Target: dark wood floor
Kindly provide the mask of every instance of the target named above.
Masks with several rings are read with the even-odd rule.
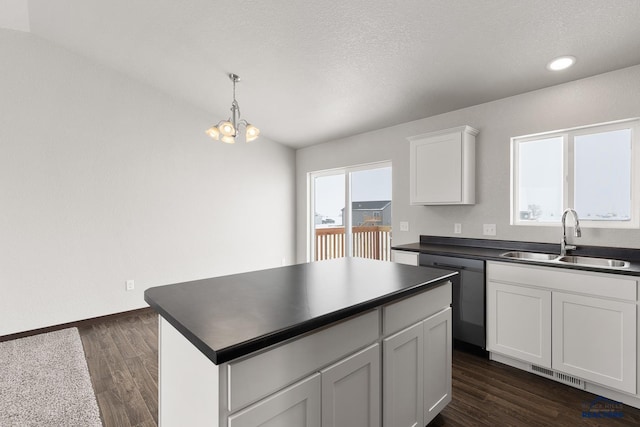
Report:
[[[622,406],[622,419],[590,419],[582,417],[583,405],[589,405],[597,396],[554,381],[464,352],[453,351],[452,401],[438,417],[431,422],[430,427],[449,426],[615,426],[640,426],[640,410],[626,405]]]
[[[464,352],[455,350],[453,360],[453,400],[442,413],[433,420],[429,427],[452,426],[629,426],[640,425],[640,410],[624,405],[621,419],[588,419],[582,417],[583,406],[592,402],[596,396],[553,381]],[[150,311],[125,317],[109,320],[89,326],[79,327],[84,346],[88,364],[103,421],[106,427],[126,427],[131,426],[148,427],[157,425],[157,414],[158,354],[157,347],[158,323],[157,316]]]
[[[158,316],[150,310],[142,313],[108,320],[91,325],[78,327],[84,346],[87,362],[103,423],[105,427],[157,427],[158,409]]]

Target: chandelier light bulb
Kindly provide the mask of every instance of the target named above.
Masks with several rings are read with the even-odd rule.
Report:
[[[210,127],[205,133],[212,138],[216,140],[219,140],[220,134],[219,129],[215,126]]]
[[[222,136],[221,141],[226,143],[231,144],[235,143],[235,139],[234,136],[230,135],[224,135],[226,136]]]
[[[220,133],[225,136],[234,136],[235,132],[235,131],[234,127],[232,123],[228,121],[227,121],[225,122],[224,122],[219,125]]]
[[[246,137],[246,142],[250,142],[258,138],[260,131],[258,128],[250,124],[248,124],[246,128],[246,132],[245,139]]]

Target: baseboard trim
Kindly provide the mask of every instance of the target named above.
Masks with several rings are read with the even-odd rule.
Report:
[[[143,308],[101,316],[62,324],[45,327],[7,335],[0,336],[0,342],[31,336],[43,333],[55,331],[72,327],[88,326],[107,320],[111,320],[119,318],[124,318],[130,316],[149,313],[155,311],[150,307],[145,307]]]

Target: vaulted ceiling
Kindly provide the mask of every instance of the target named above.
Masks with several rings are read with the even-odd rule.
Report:
[[[320,1],[270,0],[27,0],[4,0],[18,6],[18,15],[28,13],[28,19],[13,17],[18,30],[25,30],[187,101],[211,113],[211,123],[203,123],[203,129],[229,115],[231,84],[226,74],[233,72],[243,78],[236,89],[243,116],[259,127],[265,137],[296,148],[385,127],[625,67],[640,64],[640,1],[636,0],[324,0]],[[545,67],[549,59],[568,54],[577,57],[576,66],[562,72],[549,72]]]

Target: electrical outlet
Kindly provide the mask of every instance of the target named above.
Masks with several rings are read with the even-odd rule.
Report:
[[[461,234],[462,230],[462,224],[458,223],[455,223],[454,226],[454,234]]]
[[[496,224],[483,224],[483,235],[491,236],[495,236],[496,234]]]
[[[407,232],[409,231],[409,222],[405,221],[401,221],[400,224],[400,231]]]
[[[135,286],[135,284],[134,280],[127,280],[126,283],[126,291],[130,291],[134,290]]]

